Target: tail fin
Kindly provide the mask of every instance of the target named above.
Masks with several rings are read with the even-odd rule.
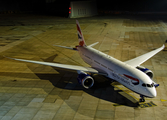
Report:
[[[86,46],[86,44],[82,33],[80,27],[78,20],[76,20],[77,30],[79,43],[79,46]]]

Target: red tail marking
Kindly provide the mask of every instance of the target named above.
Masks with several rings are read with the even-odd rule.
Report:
[[[85,45],[84,44],[84,41],[80,41],[79,44],[81,46]]]
[[[77,23],[77,29],[79,32],[81,36],[82,34],[80,28]]]

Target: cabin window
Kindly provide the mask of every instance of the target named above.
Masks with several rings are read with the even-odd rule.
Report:
[[[144,87],[146,87],[146,84],[144,83],[141,85]]]
[[[91,58],[85,55],[86,57],[90,59]]]
[[[101,64],[101,66],[102,66],[106,68],[107,68],[105,65]]]
[[[94,61],[99,64],[101,64],[95,60]]]
[[[109,67],[108,69],[113,72],[113,69],[112,71]]]
[[[85,55],[84,54],[85,57],[91,60],[91,58]]]

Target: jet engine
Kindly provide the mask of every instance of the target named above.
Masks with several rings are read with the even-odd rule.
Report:
[[[153,77],[153,72],[150,70],[142,66],[137,66],[136,68],[140,70],[146,74],[152,79]]]
[[[78,71],[78,75],[79,74],[77,78],[79,84],[83,86],[83,87],[87,89],[91,88],[94,84],[94,79],[88,74],[84,72],[80,71]]]

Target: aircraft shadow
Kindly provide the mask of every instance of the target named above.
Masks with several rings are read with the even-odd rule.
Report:
[[[123,105],[131,107],[138,107],[139,105],[138,101],[135,99],[130,95],[125,92],[117,87],[116,87],[110,83],[113,83],[104,77],[99,75],[94,75],[95,84],[94,85],[91,89],[86,89],[81,85],[78,83],[77,78],[78,74],[73,72],[66,71],[57,69],[54,69],[60,73],[58,74],[41,74],[35,73],[35,75],[39,77],[42,80],[48,80],[57,88],[65,89],[70,90],[77,91],[82,90],[87,93],[91,95],[100,99],[105,100],[109,102],[115,103],[117,105]],[[56,80],[57,76],[60,79]],[[59,95],[61,98],[61,93]],[[116,83],[117,85],[117,82],[113,82]]]

